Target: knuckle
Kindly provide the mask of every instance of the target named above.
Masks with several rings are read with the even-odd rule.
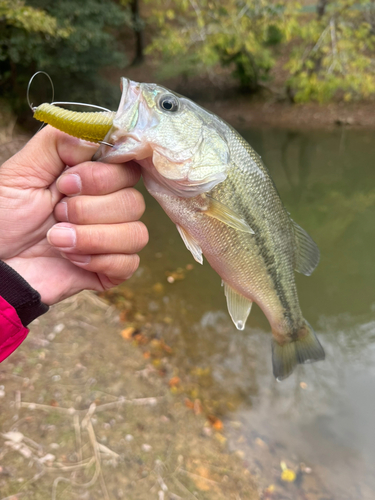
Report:
[[[147,244],[149,240],[149,235],[148,231],[146,227],[142,222],[138,221],[133,224],[133,236],[135,244],[137,248],[144,248]]]
[[[145,203],[143,195],[137,190],[133,188],[127,188],[125,192],[124,201],[124,210],[128,215],[129,211],[134,217],[138,218],[142,216],[145,210]]]
[[[85,222],[86,215],[85,204],[84,200],[82,197],[78,196],[79,197],[75,197],[68,200],[68,213],[70,222],[77,223],[81,223]]]
[[[96,166],[96,168],[91,168],[90,170],[88,182],[88,189],[90,189],[90,193],[94,188],[94,191],[101,192],[106,192],[108,189],[108,180],[110,176],[111,172],[109,166],[103,164],[99,166],[101,167]]]
[[[101,235],[96,226],[88,226],[81,231],[79,229],[77,226],[77,235],[79,235],[77,238],[77,249],[83,251],[96,252],[100,247],[101,239]]]
[[[140,259],[137,253],[132,255],[128,255],[126,260],[127,260],[126,265],[124,270],[125,272],[126,279],[130,278],[138,268],[139,267]]]

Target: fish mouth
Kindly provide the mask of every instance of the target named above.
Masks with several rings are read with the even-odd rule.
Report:
[[[92,161],[104,161],[109,162],[118,155],[119,147],[126,152],[126,145],[129,145],[129,153],[130,151],[130,146],[139,147],[141,141],[137,135],[131,132],[122,132],[120,135],[120,130],[118,126],[116,126],[116,120],[119,121],[129,101],[133,97],[138,102],[139,86],[136,82],[131,82],[127,77],[121,77],[120,86],[122,93],[118,109],[113,122],[113,126],[107,134],[100,146],[92,158]],[[133,96],[129,96],[129,90],[132,89]]]

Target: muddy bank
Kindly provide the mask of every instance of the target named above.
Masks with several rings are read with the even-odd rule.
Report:
[[[118,499],[122,498],[141,499],[259,499],[257,489],[246,465],[239,456],[226,450],[225,438],[204,417],[185,405],[180,395],[174,395],[169,380],[174,370],[166,354],[162,361],[163,371],[157,370],[134,344],[126,341],[120,333],[123,329],[116,311],[91,293],[83,293],[55,307],[32,325],[31,332],[21,348],[0,366],[1,403],[0,424],[0,490],[3,497],[39,499],[62,498]]]

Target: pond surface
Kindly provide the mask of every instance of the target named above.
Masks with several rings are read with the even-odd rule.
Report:
[[[140,306],[144,313],[165,321],[163,336],[170,345],[178,347],[181,369],[196,366],[210,370],[211,378],[207,390],[214,400],[222,398],[227,404],[219,404],[230,448],[240,454],[265,488],[280,476],[280,461],[307,471],[303,476],[304,490],[298,480],[280,496],[273,496],[271,486],[269,498],[358,500],[375,498],[375,163],[374,132],[341,129],[334,131],[297,132],[274,130],[246,130],[240,131],[261,156],[269,169],[284,203],[294,220],[312,235],[321,250],[321,262],[311,277],[296,276],[302,311],[317,333],[326,351],[327,359],[323,362],[301,367],[286,381],[278,383],[272,377],[270,327],[260,309],[254,306],[244,332],[237,331],[229,318],[220,279],[207,263],[202,266],[196,264],[182,242],[175,227],[153,199],[145,192],[147,209],[144,218],[150,232],[150,243],[142,253],[141,268],[129,284],[140,299]],[[166,274],[178,269],[183,279],[167,283]]]

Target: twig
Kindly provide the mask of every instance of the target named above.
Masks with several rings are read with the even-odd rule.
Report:
[[[75,471],[84,468],[88,468],[95,462],[95,458],[91,457],[75,464],[70,466],[65,466],[64,464],[58,463],[57,463],[55,467],[51,466],[46,468],[46,471],[50,472],[51,471],[55,472],[58,471],[62,471],[66,472],[71,471]]]
[[[81,425],[83,429],[86,428],[93,414],[94,414],[97,407],[95,403],[92,403],[89,408],[85,416],[82,420]]]
[[[107,403],[97,406],[95,404],[95,413],[96,413],[110,409],[116,408],[124,404],[131,404],[137,406],[148,406],[146,405],[155,406],[157,403],[159,398],[154,397],[142,398],[130,399],[126,399],[121,396],[118,401]],[[78,410],[74,408],[66,408],[62,407],[45,405],[36,403],[26,402],[19,402],[21,408],[27,408],[33,410],[53,411],[55,412],[73,416],[77,414],[81,414],[84,412],[90,411],[90,409],[94,403],[90,405],[89,410]]]
[[[81,438],[80,425],[79,418],[77,414],[76,413],[73,417],[73,424],[75,432],[76,443],[77,451],[77,460],[78,462],[82,462],[82,442]]]
[[[331,44],[332,42],[332,62],[327,72],[331,73],[337,63],[337,43],[336,36],[335,23],[333,17],[330,20]]]
[[[115,458],[120,458],[120,455],[115,452],[104,445],[99,443],[97,443],[97,445],[99,449],[99,451],[103,453],[111,456]]]
[[[69,415],[73,415],[79,411],[80,410],[76,410],[73,408],[66,408],[62,407],[45,405],[36,403],[20,402],[20,407],[23,408],[27,408],[33,410],[37,409],[40,410],[48,411],[52,411]]]
[[[56,500],[56,492],[58,484],[58,483],[62,481],[67,483],[71,484],[71,481],[63,477],[58,477],[54,480],[53,484],[52,493],[52,500]]]
[[[154,406],[157,404],[158,398],[155,397],[141,398],[130,400],[126,399],[123,397],[119,397],[119,400],[115,402],[106,403],[97,407],[96,409],[96,413],[121,406],[123,404],[132,404],[136,406],[148,406],[146,405]]]
[[[87,426],[87,430],[93,447],[99,473],[99,479],[101,484],[102,490],[105,500],[110,500],[107,489],[102,472],[101,465],[101,459],[95,434],[91,421],[92,420],[89,420]]]

